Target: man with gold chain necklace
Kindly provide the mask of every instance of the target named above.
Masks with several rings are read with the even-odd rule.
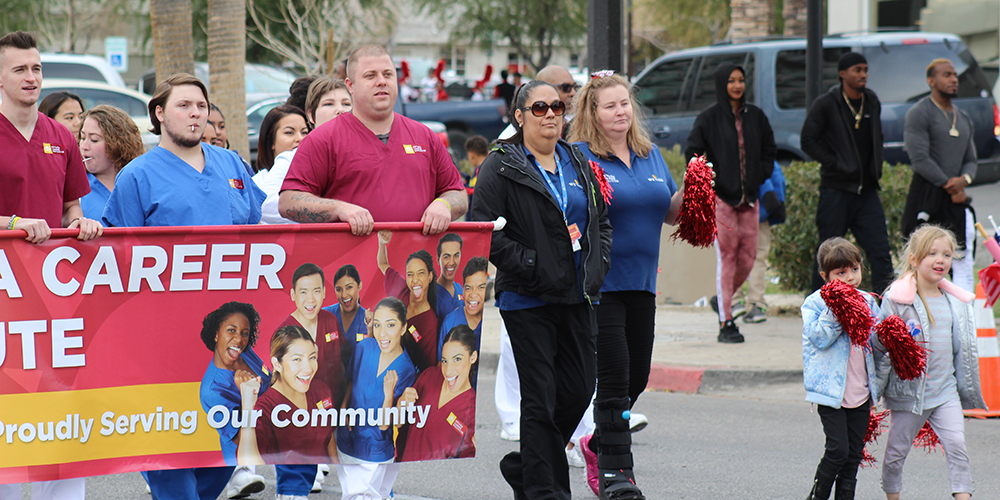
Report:
[[[871,268],[873,291],[883,292],[893,280],[893,275],[884,210],[878,193],[883,161],[882,150],[883,137],[880,119],[881,105],[875,93],[866,87],[868,66],[865,56],[856,52],[846,52],[838,60],[840,84],[817,98],[810,108],[801,132],[801,150],[821,164],[820,193],[816,220],[820,243],[831,237],[842,237],[849,229],[864,252]],[[814,262],[813,289],[818,289],[824,282],[817,272]]]
[[[927,66],[926,73],[930,94],[919,101],[907,112],[905,120],[904,141],[914,174],[908,195],[901,226],[904,235],[908,235],[923,223],[936,223],[955,233],[959,250],[975,248],[974,213],[971,207],[971,198],[967,197],[964,189],[975,177],[977,166],[977,157],[973,139],[973,123],[969,116],[952,103],[958,97],[959,79],[954,66],[948,59],[936,59]],[[955,259],[952,266],[953,282],[971,292],[974,287],[972,254],[968,250],[962,259]]]

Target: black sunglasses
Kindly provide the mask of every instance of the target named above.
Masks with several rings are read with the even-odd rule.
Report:
[[[578,83],[563,83],[556,86],[564,93],[568,93],[572,91],[579,91],[582,86]]]
[[[561,101],[556,101],[552,104],[546,103],[543,101],[536,101],[529,107],[522,108],[525,110],[531,110],[533,115],[537,117],[544,117],[551,108],[554,115],[559,116],[563,115],[566,109],[565,103]]]

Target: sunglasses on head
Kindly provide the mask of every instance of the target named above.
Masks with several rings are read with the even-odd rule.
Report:
[[[559,89],[564,93],[568,93],[572,91],[579,91],[581,85],[577,83],[563,83],[556,86]]]
[[[525,110],[531,110],[532,114],[537,117],[544,117],[550,109],[551,109],[555,116],[560,116],[564,114],[566,107],[564,102],[560,101],[555,101],[554,103],[550,104],[543,101],[536,101],[529,107],[522,108]]]

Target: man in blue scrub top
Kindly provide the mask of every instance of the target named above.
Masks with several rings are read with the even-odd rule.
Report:
[[[253,183],[237,153],[203,143],[200,139],[208,122],[209,102],[206,88],[202,82],[189,74],[176,74],[159,83],[148,106],[153,133],[160,136],[160,145],[126,165],[120,173],[104,211],[103,218],[107,226],[124,227],[258,224],[261,216],[261,207],[266,195]],[[204,468],[144,472],[154,497],[160,500],[215,500],[233,476],[234,467]],[[254,483],[260,476],[247,472]]]
[[[457,233],[447,233],[439,239],[437,247],[437,256],[440,272],[436,282],[438,288],[437,293],[436,311],[439,321],[443,321],[448,314],[462,306],[462,285],[455,282],[454,278],[459,271],[459,267],[461,263],[463,240]]]

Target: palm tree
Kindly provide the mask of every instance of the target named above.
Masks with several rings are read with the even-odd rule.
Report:
[[[245,90],[245,63],[246,59],[245,20],[246,5],[244,0],[208,0],[208,59],[210,74],[211,101],[218,106],[226,118],[226,125],[230,147],[234,149],[244,158],[250,158],[247,130]]]
[[[192,9],[191,0],[150,0],[150,15],[154,44],[154,52],[156,67],[157,84],[171,75],[182,72],[194,74],[194,65],[192,27]]]

